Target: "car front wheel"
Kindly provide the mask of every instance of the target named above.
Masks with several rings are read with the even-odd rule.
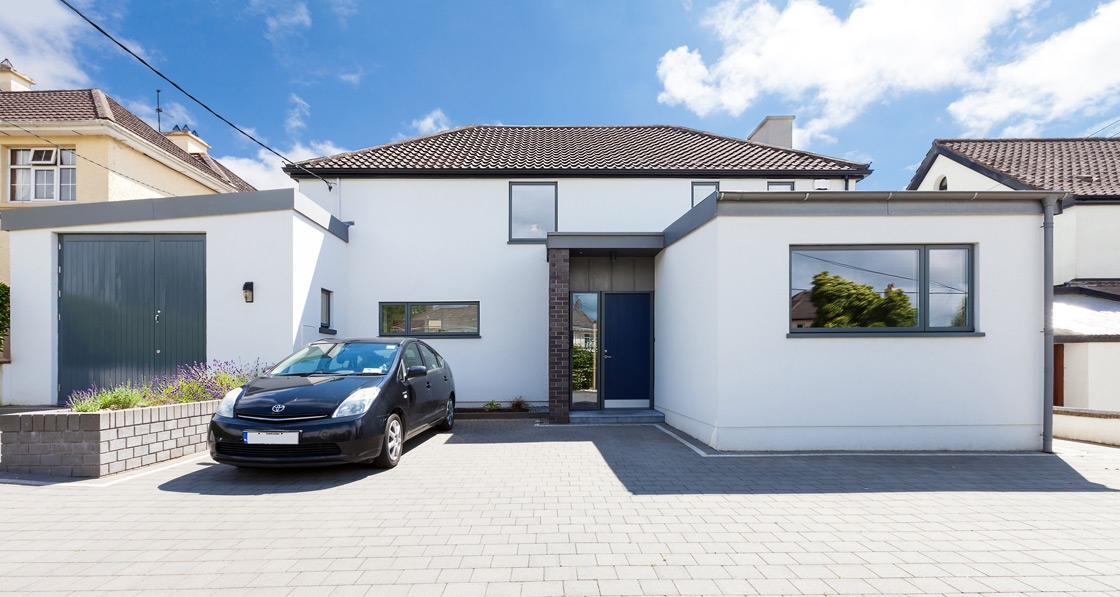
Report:
[[[399,416],[394,413],[388,417],[384,434],[381,454],[375,460],[375,465],[381,468],[392,468],[397,465],[403,452],[404,436],[403,424]]]
[[[448,431],[452,429],[454,424],[454,401],[449,398],[446,403],[445,408],[445,415],[443,419],[438,425],[438,429],[442,431]]]

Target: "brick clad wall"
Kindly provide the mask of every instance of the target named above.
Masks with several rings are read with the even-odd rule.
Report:
[[[68,411],[50,411],[14,414],[0,416],[0,464],[6,472],[76,477],[100,477],[179,457],[205,449],[209,421],[219,401],[203,402],[90,413],[76,413]]]
[[[570,338],[569,251],[565,249],[548,249],[549,271],[549,291],[548,314],[549,321],[548,350],[549,418],[550,423],[558,423],[565,424],[569,422],[570,386]]]

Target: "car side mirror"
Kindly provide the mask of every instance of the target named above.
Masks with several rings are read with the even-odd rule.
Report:
[[[411,379],[422,376],[426,375],[427,371],[426,367],[421,365],[416,365],[408,368],[406,374],[406,379]]]

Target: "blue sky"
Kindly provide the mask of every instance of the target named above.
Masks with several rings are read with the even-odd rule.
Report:
[[[547,125],[674,124],[745,138],[767,114],[796,114],[796,146],[813,152],[871,163],[875,172],[860,188],[903,189],[934,138],[1026,136],[1081,137],[1111,124],[1101,135],[1120,134],[1120,2],[1073,0],[864,0],[856,2],[820,0],[575,0],[436,2],[392,2],[352,0],[74,0],[74,4],[211,107],[295,160],[362,148],[455,126],[489,123]],[[54,0],[0,0],[0,54],[38,82],[36,89],[99,87],[154,124],[155,89],[162,89],[165,128],[186,123],[214,147],[209,151],[262,189],[287,183],[276,162],[173,89]]]

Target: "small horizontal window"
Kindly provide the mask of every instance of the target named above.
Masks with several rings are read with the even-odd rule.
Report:
[[[968,246],[923,245],[918,246],[862,247],[792,247],[790,261],[790,332],[854,332],[865,331],[936,332],[947,331],[958,332],[974,330],[974,310],[972,248]]]
[[[380,336],[431,336],[454,337],[476,337],[480,335],[479,320],[479,302],[459,302],[455,303],[380,303]]]
[[[767,182],[767,191],[794,191],[794,183],[791,181],[786,181],[784,182]]]

